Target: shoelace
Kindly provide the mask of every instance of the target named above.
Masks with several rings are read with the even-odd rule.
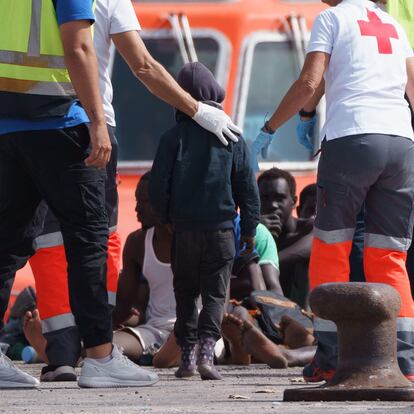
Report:
[[[120,354],[116,356],[116,360],[117,358],[123,365],[133,367],[137,367],[138,365],[134,363],[126,356],[122,353],[120,351]]]

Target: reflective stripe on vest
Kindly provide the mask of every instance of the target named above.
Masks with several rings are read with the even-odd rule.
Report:
[[[0,0],[0,90],[7,92],[13,92],[21,94],[29,94],[53,96],[61,96],[75,97],[75,92],[64,62],[64,53],[54,6],[52,0],[22,0],[16,1]]]

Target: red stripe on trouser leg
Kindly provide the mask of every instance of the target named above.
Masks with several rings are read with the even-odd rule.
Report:
[[[401,317],[414,317],[414,303],[412,298],[410,284],[406,268],[406,252],[370,247],[364,248],[364,269],[366,281],[372,283],[382,283],[390,285],[396,289],[400,293],[402,303],[399,315]]]
[[[107,271],[107,288],[109,292],[116,293],[119,274],[120,270],[121,256],[121,240],[120,236],[118,232],[114,232],[110,234],[108,241],[108,248]]]
[[[63,244],[58,246],[39,249],[36,253],[30,260],[30,265],[34,274],[36,289],[38,307],[41,319],[45,319],[64,314],[71,313],[71,309],[69,301],[67,274],[67,263]]]
[[[337,243],[328,244],[318,238],[314,237],[312,244],[312,248],[309,266],[309,270],[310,286],[312,290],[320,284],[334,282],[348,282],[350,269],[349,257],[352,246],[352,241],[348,241]]]

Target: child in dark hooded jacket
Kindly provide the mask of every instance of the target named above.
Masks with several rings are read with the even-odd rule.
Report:
[[[152,206],[162,222],[171,223],[174,231],[172,251],[172,268],[174,276],[174,289],[177,306],[177,320],[174,328],[177,340],[182,352],[182,362],[176,373],[177,378],[195,375],[196,366],[202,379],[222,379],[213,364],[214,346],[221,335],[221,326],[227,288],[230,278],[235,249],[233,222],[239,206],[241,218],[241,242],[247,244],[246,252],[253,251],[255,231],[259,222],[260,204],[255,176],[250,166],[248,149],[242,136],[237,143],[231,142],[226,146],[220,143],[213,134],[200,127],[189,117],[177,110],[176,117],[177,124],[162,136],[153,166],[149,190]],[[197,100],[219,107],[225,96],[225,92],[205,66],[198,62],[186,64],[178,75],[178,83]],[[198,316],[196,301],[201,294],[203,308]],[[199,345],[196,357],[197,342]]]

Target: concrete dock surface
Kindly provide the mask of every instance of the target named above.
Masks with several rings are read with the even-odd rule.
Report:
[[[198,376],[184,381],[174,378],[174,369],[156,370],[161,380],[152,387],[108,389],[79,389],[76,383],[42,383],[38,390],[0,390],[0,413],[14,414],[23,413],[53,414],[58,413],[92,413],[107,414],[130,413],[145,413],[220,414],[231,413],[254,414],[272,413],[295,414],[356,414],[363,413],[414,414],[414,403],[398,402],[347,402],[329,403],[325,402],[315,403],[283,403],[282,398],[284,389],[293,387],[314,386],[304,384],[300,375],[301,369],[291,369],[283,370],[271,369],[264,365],[252,365],[248,367],[220,366],[219,371],[224,376],[224,381],[201,381]],[[39,378],[41,364],[26,365],[18,363],[20,368]]]

